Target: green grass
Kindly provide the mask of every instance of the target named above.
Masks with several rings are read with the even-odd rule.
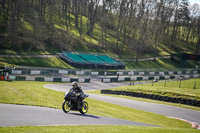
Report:
[[[89,99],[87,100],[90,105],[90,108],[89,113],[93,114],[98,115],[109,117],[124,119],[126,120],[133,121],[150,124],[157,125],[164,127],[173,127],[175,126],[170,123],[174,123],[176,126],[177,127],[182,127],[184,128],[188,126],[187,123],[183,123],[179,121],[175,121],[174,119],[170,119],[165,116],[160,115],[152,113],[139,110],[130,108],[117,105],[104,102],[99,101],[91,102],[95,100],[89,101],[92,99]]]
[[[6,133],[10,132],[15,133],[19,132],[22,133],[33,133],[37,132],[46,133],[199,133],[200,131],[200,130],[191,129],[177,128],[161,128],[153,127],[127,126],[108,125],[89,125],[87,126],[44,126],[30,127],[32,126],[22,127],[0,127],[0,132],[2,133]]]
[[[51,90],[45,88],[42,86],[48,83],[42,82],[29,82],[25,81],[17,82],[13,82],[1,81],[0,84],[0,103],[22,104],[27,105],[32,105],[48,107],[61,109],[61,106],[64,99],[64,93]],[[149,124],[158,125],[164,127],[188,128],[190,128],[191,125],[182,121],[168,118],[164,116],[152,113],[134,109],[117,105],[99,101],[88,98],[86,100],[89,104],[89,109],[88,114],[98,115],[105,116],[133,121],[145,123]]]
[[[0,103],[5,103],[31,105],[42,106],[54,108],[60,108],[60,105],[62,105],[63,95],[65,95],[61,92],[56,92],[52,90],[42,88],[44,87],[42,86],[48,83],[42,82],[22,82],[24,81],[14,82],[16,81],[11,82],[1,81],[0,84],[0,95],[1,95],[0,99]]]
[[[187,65],[188,66],[177,66],[173,64],[170,60],[171,59],[156,59],[155,61],[153,60],[145,61],[141,61],[137,63],[135,62],[124,62],[126,66],[126,69],[157,69],[165,71],[169,70],[173,70],[185,68],[195,68],[196,66],[200,66],[200,61],[194,62],[196,61],[189,61]]]
[[[6,66],[5,65],[9,67],[20,66],[27,66],[44,67],[51,67],[62,68],[66,68],[73,69],[73,67],[69,65],[65,62],[59,58],[58,57],[42,58],[36,57],[32,58],[28,57],[0,57],[0,66],[2,67]]]
[[[152,83],[140,85],[128,86],[126,86],[114,88],[111,90],[119,90],[135,92],[139,92],[149,94],[153,94],[165,96],[176,97],[191,99],[193,99],[200,100],[200,79],[191,79],[189,80],[185,80],[181,81],[181,85],[179,89],[179,87],[180,81],[166,81],[166,87],[163,86],[165,86],[165,82],[161,82],[153,83],[153,87],[152,84]],[[196,80],[196,89],[194,89],[195,82]]]
[[[60,52],[56,49],[52,47],[49,47],[44,50],[42,49],[33,50],[21,49],[16,50],[15,48],[15,50],[11,49],[4,50],[0,50],[0,55],[30,55],[43,54],[41,55],[48,54],[56,54]]]
[[[99,44],[100,37],[99,35],[101,34],[101,30],[99,26],[100,25],[95,24],[94,27],[93,35],[92,39],[89,35],[86,34],[87,30],[87,24],[88,18],[87,18],[83,16],[82,19],[83,27],[82,32],[82,36],[83,40],[87,42],[88,43],[93,43],[91,44],[95,45]],[[71,14],[70,18],[71,18],[70,32],[75,36],[78,38],[80,38],[79,31],[76,27],[75,29],[75,16]],[[64,20],[61,18],[59,19],[57,15],[55,18],[56,20],[57,18],[57,22],[56,23],[58,24],[55,24],[55,28],[65,31],[67,30],[67,28],[65,24],[65,20]],[[63,22],[59,21],[59,20],[63,20],[61,21]]]
[[[74,68],[59,58],[55,57],[45,58],[33,57],[35,58],[27,57],[0,57],[0,67],[9,66],[7,67],[22,66],[30,66],[45,67],[64,68],[72,69]],[[154,70],[166,71],[173,70],[178,70],[182,68],[183,67],[174,66],[176,65],[171,64],[170,59],[158,59],[155,61],[151,60],[147,61],[141,61],[137,63],[133,62],[125,62],[126,66],[126,69],[133,69],[137,70],[142,69],[156,71]],[[195,66],[200,66],[200,62],[189,61],[188,64],[187,68],[195,68]],[[82,46],[82,49],[86,49],[88,47],[83,48]],[[100,53],[103,51],[99,51]],[[93,52],[95,52],[94,50]]]
[[[120,95],[103,94],[99,91],[101,90],[97,90],[95,91],[90,91],[86,93],[90,93],[93,94],[102,95],[116,97],[125,98],[139,101],[146,102],[161,104],[168,105],[172,106],[185,108],[194,110],[199,111],[200,111],[200,108],[198,107],[186,105],[182,104],[174,103],[167,102],[155,100],[145,98],[141,98],[128,96]]]

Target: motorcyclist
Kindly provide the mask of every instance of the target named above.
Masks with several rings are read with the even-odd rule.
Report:
[[[80,100],[81,104],[79,104],[83,106],[84,100],[83,102],[84,94],[81,88],[82,87],[79,87],[77,82],[75,81],[73,82],[72,83],[72,88],[70,89],[73,89],[76,93],[76,94]]]

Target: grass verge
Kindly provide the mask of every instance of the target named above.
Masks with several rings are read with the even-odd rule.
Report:
[[[6,65],[8,67],[13,67],[18,65],[21,66],[31,66],[44,67],[48,67],[65,68],[72,69],[74,68],[59,58],[57,57],[45,58],[33,57],[35,58],[27,57],[0,57],[0,67],[4,67]]]
[[[181,107],[194,110],[199,111],[200,111],[200,108],[198,107],[191,106],[182,104],[174,103],[167,102],[155,100],[144,98],[133,97],[120,95],[116,95],[102,94],[101,95],[100,90],[95,90],[97,91],[90,91],[86,93],[88,93],[100,95],[110,96],[113,97],[117,97],[129,99],[134,100],[145,102],[155,103],[160,104],[168,105],[177,107]]]
[[[2,133],[6,133],[10,132],[15,133],[15,132],[26,133],[33,133],[38,132],[47,133],[73,133],[71,132],[76,133],[199,133],[200,131],[200,130],[191,129],[179,128],[163,128],[151,127],[133,126],[126,126],[108,125],[91,125],[89,126],[39,126],[35,127],[31,126],[23,127],[0,127],[0,132]]]
[[[153,94],[157,95],[174,97],[178,98],[182,98],[191,99],[200,100],[200,79],[190,79],[188,80],[184,80],[180,82],[181,81],[170,81],[153,83],[137,85],[112,88],[112,90],[117,90],[134,92],[138,92],[148,94]]]
[[[152,69],[158,69],[163,71],[167,71],[171,70],[173,71],[177,69],[177,70],[185,68],[195,68],[196,66],[200,66],[200,61],[189,61],[188,60],[187,65],[183,66],[179,65],[179,66],[172,63],[170,59],[158,59],[154,60],[140,61],[137,63],[134,61],[125,62],[126,68],[127,69],[149,69],[147,70]]]

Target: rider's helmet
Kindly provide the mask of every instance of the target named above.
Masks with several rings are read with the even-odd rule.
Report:
[[[73,82],[72,83],[73,88],[76,88],[78,85],[79,84],[75,81]]]

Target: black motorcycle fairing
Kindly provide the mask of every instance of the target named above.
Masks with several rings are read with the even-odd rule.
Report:
[[[81,108],[81,101],[82,101],[80,97],[78,97],[76,90],[71,89],[68,93],[65,94],[65,98],[63,99],[70,101],[71,101],[71,108],[72,110],[76,110]],[[84,96],[84,100],[86,97],[87,96]]]
[[[84,94],[84,93],[81,94],[76,92],[76,90],[70,89],[68,93],[67,91],[65,94],[65,98],[64,96],[65,101],[63,103],[62,108],[65,113],[70,112],[68,111],[73,110],[80,111],[81,114],[83,114],[87,113],[88,109],[88,103],[86,101],[82,101],[89,96],[88,94]],[[65,108],[68,106],[69,107],[71,108],[69,109]],[[67,106],[66,105],[67,103]]]

